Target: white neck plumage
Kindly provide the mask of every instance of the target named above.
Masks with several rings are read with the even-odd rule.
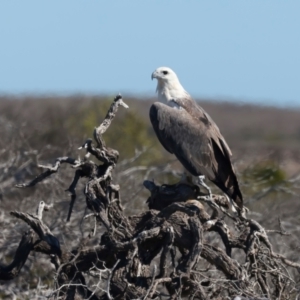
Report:
[[[158,81],[157,88],[156,90],[158,95],[158,100],[161,102],[165,103],[170,106],[176,108],[180,107],[180,101],[185,98],[190,97],[188,93],[187,93],[179,82],[162,82]]]

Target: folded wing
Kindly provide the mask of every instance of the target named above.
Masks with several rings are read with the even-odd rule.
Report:
[[[242,208],[243,204],[242,195],[230,160],[231,152],[225,140],[213,120],[206,114],[204,110],[195,103],[191,103],[190,107],[186,107],[186,109],[176,109],[161,103],[155,102],[150,109],[150,119],[157,136],[159,140],[166,150],[174,154],[186,169],[194,176],[204,175],[213,182]]]

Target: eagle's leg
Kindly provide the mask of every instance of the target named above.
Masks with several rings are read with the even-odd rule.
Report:
[[[209,198],[212,199],[212,195],[211,190],[205,183],[204,181],[205,177],[204,175],[200,175],[199,177],[198,175],[198,179],[197,183],[201,186],[205,188],[208,192],[209,194]]]
[[[214,209],[219,208],[219,207],[213,200],[211,190],[208,186],[209,185],[206,185],[204,181],[205,177],[204,175],[200,175],[199,177],[198,175],[198,182],[197,180],[198,185],[203,187],[207,190],[209,195],[208,196],[206,200],[204,201],[207,202],[209,206],[210,206]]]

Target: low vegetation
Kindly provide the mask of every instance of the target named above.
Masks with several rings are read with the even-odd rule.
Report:
[[[175,184],[180,178],[181,168],[174,158],[163,150],[154,134],[147,116],[151,101],[125,100],[130,110],[121,109],[109,128],[102,123],[107,111],[111,106],[113,98],[76,96],[63,98],[35,98],[13,99],[3,97],[0,102],[0,190],[2,235],[0,239],[1,264],[0,271],[1,282],[0,297],[4,299],[107,299],[234,299],[237,295],[244,299],[293,299],[299,294],[299,200],[299,141],[300,123],[299,112],[272,108],[249,107],[204,102],[203,106],[217,122],[233,151],[235,165],[249,212],[246,219],[241,220],[234,215],[222,197],[216,195],[214,199],[222,209],[213,211],[203,202],[193,200],[205,196],[189,186]],[[94,141],[87,139],[99,123]],[[40,174],[45,174],[36,181],[30,181]]]

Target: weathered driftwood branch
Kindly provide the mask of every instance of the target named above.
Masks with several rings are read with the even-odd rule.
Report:
[[[45,241],[51,248],[53,253],[57,254],[60,256],[61,252],[60,248],[60,244],[57,238],[52,234],[50,230],[43,222],[38,216],[35,216],[28,213],[15,212],[11,212],[11,215],[15,216],[15,217],[20,219],[27,223],[33,230],[39,236],[40,240]]]
[[[69,220],[76,197],[76,186],[81,177],[86,179],[84,192],[87,207],[93,212],[85,217],[93,217],[97,219],[96,227],[104,224],[105,232],[97,237],[100,243],[96,246],[88,247],[88,240],[91,235],[85,239],[73,251],[60,245],[58,239],[52,234],[42,219],[42,212],[46,205],[40,203],[37,216],[20,212],[11,212],[14,216],[26,222],[31,228],[30,235],[24,236],[16,253],[14,261],[9,266],[0,268],[0,277],[7,280],[15,277],[23,266],[30,251],[40,252],[48,255],[56,270],[56,288],[51,295],[63,299],[74,299],[78,297],[84,299],[154,299],[163,295],[162,288],[166,288],[169,299],[189,298],[193,299],[232,299],[238,295],[246,299],[256,299],[260,297],[289,299],[288,287],[295,287],[295,283],[286,268],[290,267],[300,270],[300,265],[289,260],[280,254],[274,252],[266,230],[256,220],[231,217],[228,223],[221,210],[229,210],[228,200],[224,196],[213,195],[213,201],[218,205],[213,210],[207,205],[205,195],[201,194],[198,187],[182,183],[159,186],[150,181],[145,181],[144,185],[151,194],[147,201],[149,209],[137,215],[126,217],[121,206],[120,187],[112,182],[112,172],[118,160],[119,155],[117,151],[106,146],[102,136],[111,123],[120,105],[127,107],[121,97],[117,95],[104,120],[94,131],[95,146],[90,138],[81,146],[88,152],[82,160],[75,160],[71,158],[58,158],[52,167],[27,184],[20,185],[17,187],[30,187],[40,182],[58,170],[61,163],[69,163],[76,169],[73,181],[68,189],[71,194],[71,201],[68,216]],[[106,283],[98,282],[97,286],[103,286],[96,291],[86,285],[86,278],[92,274],[97,275]],[[100,164],[88,160],[90,154],[99,160]],[[208,239],[210,233],[214,233],[215,237],[213,245]],[[239,260],[233,254],[233,248],[238,250]],[[280,227],[280,234],[285,231]],[[105,278],[100,274],[107,274]]]
[[[130,108],[127,104],[123,102],[122,96],[119,93],[119,95],[115,97],[114,102],[110,107],[104,120],[94,131],[94,138],[97,142],[98,144],[98,148],[102,148],[106,146],[102,138],[102,136],[108,128],[109,127],[117,112],[119,106],[122,106],[126,108]]]
[[[67,157],[60,157],[58,158],[57,158],[54,165],[52,166],[38,165],[38,167],[45,169],[47,169],[47,171],[43,172],[30,182],[16,185],[16,187],[20,188],[31,187],[42,181],[54,173],[58,172],[58,170],[61,164],[63,163],[67,163],[73,165],[74,165],[78,162],[75,159]]]

